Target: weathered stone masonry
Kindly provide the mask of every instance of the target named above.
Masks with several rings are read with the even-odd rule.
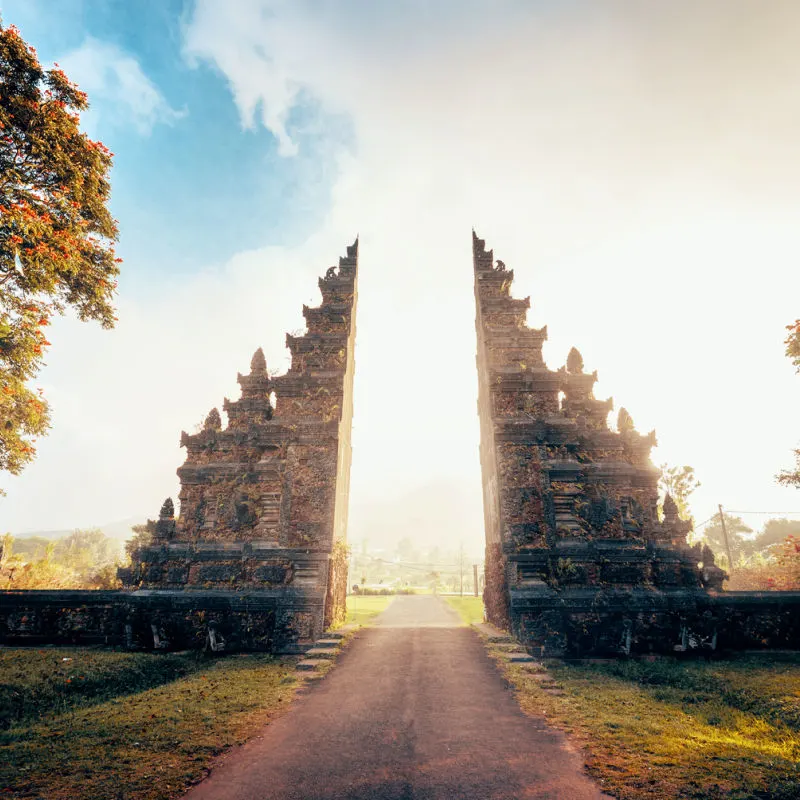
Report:
[[[565,365],[556,371],[547,368],[541,352],[548,330],[528,328],[525,319],[531,300],[512,298],[510,291],[514,275],[473,232],[473,255],[479,389],[480,444],[486,538],[486,584],[484,599],[490,621],[510,628],[530,646],[552,654],[574,654],[667,651],[695,646],[800,646],[800,593],[721,593],[724,574],[715,564],[710,548],[685,544],[691,525],[679,519],[672,498],[665,499],[663,521],[658,521],[658,472],[649,459],[656,434],[639,435],[625,409],[620,409],[617,432],[609,429],[606,421],[613,402],[594,398],[592,389],[598,375],[585,373],[581,354],[573,348]]]
[[[178,472],[181,481],[180,516],[176,519],[171,499],[162,506],[153,541],[135,553],[132,568],[120,571],[124,592],[8,592],[0,595],[0,637],[5,641],[83,640],[124,642],[130,646],[161,649],[206,644],[216,649],[300,650],[330,624],[344,618],[347,577],[346,538],[351,455],[352,399],[356,321],[358,241],[319,281],[323,301],[318,308],[303,307],[308,332],[301,336],[286,335],[292,356],[291,367],[285,375],[270,376],[262,350],[253,355],[249,375],[238,375],[242,397],[222,404],[229,423],[224,429],[218,409],[211,410],[200,433],[180,435],[188,457]]]

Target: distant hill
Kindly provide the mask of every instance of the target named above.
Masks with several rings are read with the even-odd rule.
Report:
[[[434,545],[446,550],[457,550],[462,543],[469,553],[482,553],[484,546],[482,497],[480,487],[472,491],[455,481],[443,479],[415,487],[401,494],[387,496],[355,505],[351,504],[348,534],[350,544],[357,547],[364,540],[368,540],[370,552],[376,552],[377,547],[392,553],[399,541],[409,538],[417,548],[424,550]]]
[[[146,517],[133,517],[99,525],[81,526],[86,529],[99,528],[106,536],[123,542],[133,536],[131,529],[133,525],[142,524],[146,521]],[[72,533],[77,528],[37,531],[27,531],[14,534],[15,539],[41,539],[50,541],[60,539]]]

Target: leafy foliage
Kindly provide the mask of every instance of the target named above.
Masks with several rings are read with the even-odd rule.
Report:
[[[785,341],[786,347],[786,354],[794,365],[798,373],[800,373],[800,318],[793,323],[787,326],[789,333]],[[800,488],[800,449],[795,449],[794,453],[796,461],[795,469],[782,471],[777,477],[778,482],[785,485]]]
[[[43,330],[54,315],[72,307],[81,320],[98,320],[104,328],[114,327],[115,318],[112,303],[119,268],[113,245],[118,235],[117,225],[106,207],[110,189],[108,178],[112,155],[102,144],[91,140],[79,130],[79,114],[89,106],[86,98],[59,68],[44,70],[33,48],[24,42],[15,26],[3,27],[0,21],[0,420],[0,469],[16,474],[35,456],[34,441],[50,427],[47,402],[27,385],[40,369],[45,348],[49,345]]]
[[[800,520],[792,520],[785,518],[774,518],[768,520],[753,541],[750,549],[755,552],[768,552],[774,550],[776,545],[782,545],[788,537],[795,537],[800,539]]]
[[[785,485],[800,487],[800,449],[794,450],[796,462],[796,466],[794,470],[787,470],[780,473],[777,477],[778,482]]]
[[[125,550],[128,557],[132,559],[137,551],[141,548],[145,547],[151,543],[156,533],[156,521],[148,519],[145,524],[136,525],[132,526],[133,536],[125,542]]]
[[[800,372],[800,319],[798,319],[792,324],[786,326],[789,332],[785,341],[786,347],[786,354],[792,362],[799,374]]]
[[[753,533],[751,528],[746,525],[741,518],[730,514],[724,514],[725,525],[729,544],[734,563],[744,554],[749,545],[744,535]],[[704,539],[717,557],[727,561],[727,555],[722,522],[718,515],[704,528]]]
[[[3,537],[0,555],[0,588],[9,589],[78,588],[92,588],[97,589],[117,587],[116,571],[119,564],[119,545],[98,529],[74,530],[69,536],[54,541],[40,540],[21,540],[21,547],[15,548],[14,538],[9,533]],[[37,546],[37,541],[45,544]]]
[[[696,478],[694,468],[689,466],[670,467],[665,463],[660,466],[661,474],[658,485],[659,489],[663,496],[670,495],[677,506],[678,515],[681,519],[694,522],[689,505],[689,497],[701,484]]]
[[[800,544],[800,520],[783,519],[769,519],[755,538],[744,542],[743,554],[739,558],[736,569],[731,576],[725,588],[736,591],[795,590],[800,589],[800,555],[798,551]]]
[[[800,584],[800,536],[790,535],[784,541],[781,546],[777,558],[778,564],[788,570],[794,580],[795,584]]]

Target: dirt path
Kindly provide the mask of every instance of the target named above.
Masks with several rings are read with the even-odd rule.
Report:
[[[338,798],[373,800],[527,798],[551,798],[561,800],[598,800],[604,795],[581,771],[581,757],[567,748],[562,735],[522,713],[474,631],[460,625],[456,613],[432,595],[400,597],[378,619],[377,625],[360,633],[328,676],[301,696],[290,711],[263,730],[263,736],[232,752],[208,779],[190,791],[185,800],[331,800]]]

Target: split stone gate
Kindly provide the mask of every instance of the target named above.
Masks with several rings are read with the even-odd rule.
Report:
[[[613,404],[592,395],[597,373],[586,373],[580,353],[573,348],[565,365],[554,371],[543,362],[542,347],[548,333],[526,326],[529,300],[511,296],[513,273],[472,233],[479,388],[480,444],[486,538],[486,609],[489,620],[514,632],[528,648],[546,655],[622,654],[712,648],[800,647],[800,592],[723,592],[723,576],[709,548],[685,543],[691,525],[679,519],[674,502],[667,497],[660,520],[657,509],[658,472],[649,459],[656,435],[637,433],[629,415],[621,408],[616,431],[606,423]],[[351,453],[358,263],[358,240],[319,281],[322,304],[303,308],[308,332],[285,338],[293,360],[286,375],[270,375],[262,350],[255,351],[249,374],[238,376],[242,397],[223,403],[227,427],[216,408],[210,411],[201,432],[180,436],[188,457],[180,470],[180,514],[176,519],[172,499],[164,502],[150,542],[140,547],[130,568],[119,571],[124,587],[121,591],[8,591],[0,593],[0,643],[64,642],[121,644],[132,649],[206,648],[300,652],[345,613],[348,560],[346,542]]]

